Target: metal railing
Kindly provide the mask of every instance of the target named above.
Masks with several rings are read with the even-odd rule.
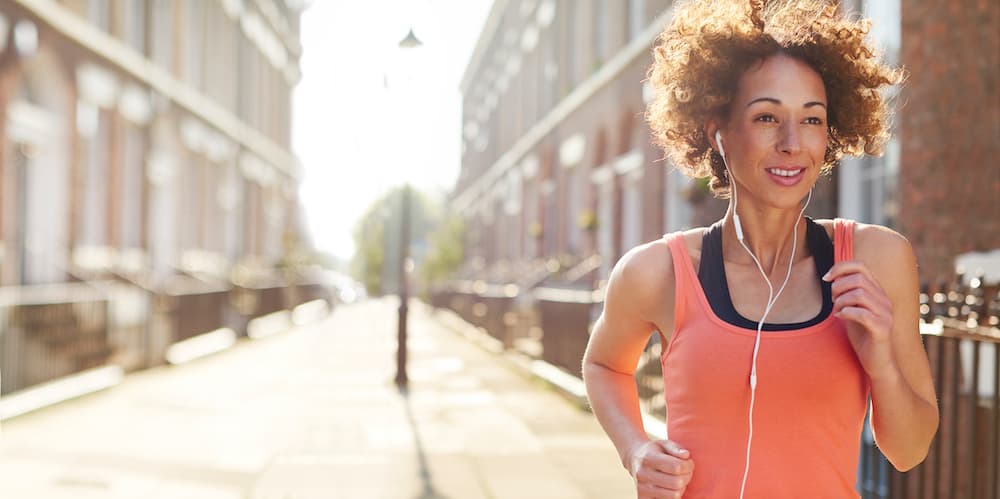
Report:
[[[997,387],[1000,377],[1000,337],[989,334],[969,332],[953,327],[944,327],[924,334],[924,344],[929,357],[941,413],[940,425],[927,457],[922,464],[905,473],[895,471],[877,449],[868,433],[863,440],[859,487],[864,498],[996,498],[1000,492],[1000,474],[998,470],[998,451],[1000,447],[1000,398]]]
[[[332,306],[333,298],[326,283],[305,277],[296,277],[289,282],[280,276],[248,286],[236,286],[225,280],[207,281],[184,275],[179,275],[156,288],[122,280],[100,280],[32,286],[0,287],[0,394],[5,395],[97,367],[115,365],[129,371],[163,364],[167,350],[172,344],[222,328],[228,328],[238,335],[246,334],[247,324],[255,318],[296,307],[311,300],[323,300]]]
[[[997,284],[986,286],[980,277],[968,279],[960,274],[953,282],[924,286],[921,292],[922,339],[929,359],[941,413],[940,426],[925,462],[905,473],[897,472],[879,451],[866,424],[859,451],[858,489],[864,499],[933,498],[1000,499],[1000,323],[1000,295]],[[579,376],[580,358],[588,340],[587,333],[595,311],[599,311],[600,297],[585,290],[563,289],[540,286],[533,289],[532,311],[540,320],[542,349],[538,357]],[[501,324],[494,318],[512,313],[509,303],[490,302],[484,289],[476,290],[452,289],[431,295],[434,304],[454,309],[467,321],[482,327],[498,338],[503,338],[513,319]],[[639,362],[635,378],[644,412],[663,420],[665,416],[659,334],[653,334]]]
[[[102,292],[85,283],[63,283],[59,284],[0,288],[0,367],[2,371],[0,392],[6,394],[34,385],[104,364],[112,353],[108,327],[108,299]]]
[[[893,499],[904,498],[994,499],[1000,496],[1000,357],[1000,296],[997,285],[985,286],[980,277],[965,280],[960,274],[954,282],[925,286],[921,292],[922,336],[929,360],[939,404],[940,424],[926,459],[920,465],[905,473],[897,472],[879,451],[868,432],[863,436],[859,476],[859,488],[863,498]]]

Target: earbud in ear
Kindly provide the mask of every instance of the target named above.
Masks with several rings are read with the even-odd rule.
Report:
[[[744,236],[739,215],[735,212],[736,194],[736,189],[735,182],[729,169],[727,159],[726,161],[724,148],[720,130],[716,130],[714,136],[716,140],[720,155],[722,158],[726,171],[729,175],[731,188],[733,190],[734,206],[734,213],[733,217],[735,230],[738,240],[743,242]]]
[[[725,154],[723,145],[721,137],[721,133],[719,129],[715,133],[715,137],[719,150],[720,155],[722,156],[724,161],[725,161]]]

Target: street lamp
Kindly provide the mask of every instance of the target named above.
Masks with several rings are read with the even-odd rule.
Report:
[[[406,49],[417,48],[423,45],[421,41],[415,37],[412,27],[405,38],[399,42],[399,48]]]
[[[406,368],[407,360],[407,327],[408,301],[407,262],[409,255],[410,231],[410,188],[408,184],[404,184],[401,194],[400,211],[401,209],[399,272],[399,297],[397,347],[397,370],[395,380],[396,385],[401,389],[405,389],[408,384],[408,377]],[[400,49],[407,50],[417,48],[423,45],[416,37],[411,28],[406,36],[399,43]]]

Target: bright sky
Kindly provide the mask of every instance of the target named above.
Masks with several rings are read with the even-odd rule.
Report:
[[[304,166],[301,196],[316,248],[346,259],[353,255],[352,227],[371,203],[392,187],[408,182],[420,189],[450,190],[459,172],[462,123],[459,82],[489,10],[491,0],[317,0],[303,13],[301,29],[303,78],[294,92],[292,146]],[[404,51],[397,46],[411,27],[424,46]]]

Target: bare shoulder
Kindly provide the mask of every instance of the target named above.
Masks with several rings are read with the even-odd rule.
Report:
[[[912,260],[913,256],[913,251],[909,242],[904,236],[889,228],[880,225],[856,223],[854,234],[854,250],[856,258],[860,259],[871,265],[898,264],[900,259]]]
[[[668,239],[664,237],[632,248],[620,259],[613,269],[608,289],[608,299],[626,299],[643,309],[654,310],[661,310],[665,303],[671,305],[675,281],[674,262],[668,243]],[[682,233],[689,252],[695,251],[700,252],[700,239],[703,229],[693,229]]]
[[[620,258],[612,270],[605,293],[603,309],[594,326],[585,356],[585,363],[595,363],[621,373],[633,373],[639,356],[645,346],[652,331],[658,330],[667,337],[672,333],[675,279],[674,262],[667,237],[665,237],[633,248]]]
[[[917,275],[917,268],[916,259],[911,245],[905,237],[894,230],[880,225],[860,223],[856,223],[854,234],[854,250],[855,258],[864,262],[879,279],[884,286],[916,281]]]
[[[880,225],[855,222],[853,239],[855,259],[862,261],[878,276],[894,280],[911,275],[915,277],[916,273],[916,262],[914,253],[911,245],[905,237],[894,230]],[[833,240],[835,220],[830,219],[816,219],[815,222],[826,230],[829,237]]]
[[[912,251],[907,239],[897,232],[887,227],[879,225],[855,222],[854,237],[854,251],[857,257],[863,259],[870,257],[878,258],[883,255],[892,255],[902,251]],[[831,219],[815,219],[814,221],[824,229],[832,240],[834,236],[835,221]]]
[[[661,297],[673,287],[674,282],[673,261],[666,237],[631,248],[616,264],[611,275],[608,288],[608,300],[624,299],[641,308],[658,302]]]

